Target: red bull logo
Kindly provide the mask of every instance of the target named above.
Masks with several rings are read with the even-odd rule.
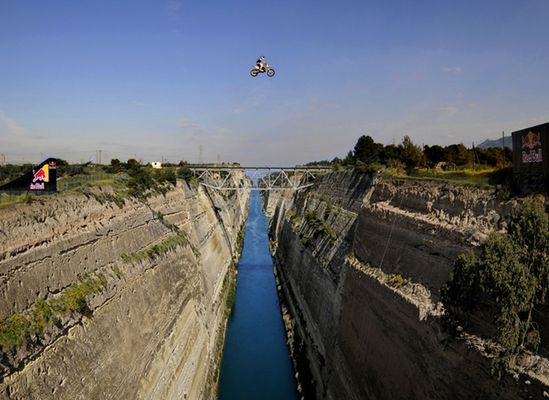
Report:
[[[37,171],[33,173],[33,179],[31,184],[30,185],[30,189],[33,190],[44,190],[45,188],[45,183],[49,182],[49,168],[48,164],[45,164]]]
[[[522,145],[522,163],[534,163],[541,162],[543,159],[541,145],[541,134],[530,131],[521,137]]]
[[[534,149],[536,147],[541,146],[541,138],[539,133],[535,133],[531,131],[529,131],[526,135],[522,136],[522,147],[523,149],[527,148],[530,150]]]

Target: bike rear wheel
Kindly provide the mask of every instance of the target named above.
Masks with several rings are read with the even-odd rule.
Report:
[[[252,77],[256,77],[258,75],[259,71],[256,69],[252,69],[250,72],[250,73]]]

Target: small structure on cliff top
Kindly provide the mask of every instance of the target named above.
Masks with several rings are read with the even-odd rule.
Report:
[[[522,193],[528,193],[546,190],[549,186],[549,123],[539,125],[521,130],[512,133],[513,143],[513,175],[515,183]]]

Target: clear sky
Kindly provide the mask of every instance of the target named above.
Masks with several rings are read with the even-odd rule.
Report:
[[[100,148],[104,159],[137,157],[149,161],[161,159],[197,161],[201,145],[203,161],[239,161],[246,164],[290,164],[345,155],[362,133],[386,144],[400,141],[406,133],[418,144],[441,144],[477,142],[532,125],[549,121],[549,0],[459,0],[300,1],[122,0],[0,0],[0,155],[5,154],[8,161],[36,161],[47,154],[75,161],[92,159]],[[262,53],[276,70],[276,77],[251,77],[248,71]]]

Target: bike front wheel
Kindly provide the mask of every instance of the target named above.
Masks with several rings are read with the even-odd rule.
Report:
[[[267,72],[267,76],[272,77],[275,75],[275,70],[273,69],[269,69]]]

